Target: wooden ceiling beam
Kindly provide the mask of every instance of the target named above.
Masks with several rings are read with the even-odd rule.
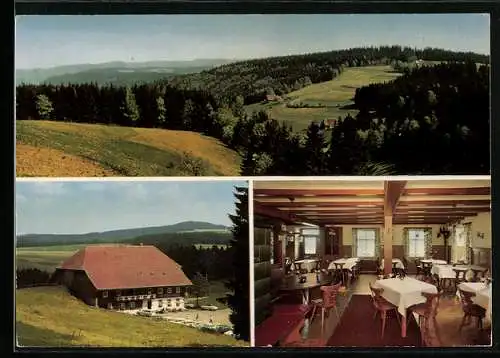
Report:
[[[473,206],[471,205],[478,206],[490,206],[492,201],[488,199],[482,200],[431,200],[427,199],[421,200],[414,200],[408,201],[404,200],[400,201],[398,207],[412,207],[424,205],[427,206],[445,206],[447,205],[453,207],[459,207],[457,208],[468,206],[466,205]]]
[[[403,191],[403,195],[413,196],[416,195],[490,195],[491,193],[490,187],[474,187],[452,188],[407,188]]]
[[[269,202],[259,201],[257,197],[255,201],[262,205],[272,207],[292,208],[297,207],[350,207],[354,208],[358,207],[383,207],[383,202],[381,201],[343,201],[332,202],[316,201],[287,202]]]
[[[382,189],[351,188],[347,189],[343,188],[339,188],[335,189],[254,189],[254,197],[310,197],[341,196],[376,196],[383,197],[384,193]]]
[[[288,215],[288,214],[278,210],[265,207],[257,203],[254,203],[254,214],[279,220],[285,223],[285,224],[292,225],[296,223],[296,219],[294,215]]]
[[[405,181],[384,181],[384,214],[386,216],[392,216],[394,210],[402,194],[407,182]]]

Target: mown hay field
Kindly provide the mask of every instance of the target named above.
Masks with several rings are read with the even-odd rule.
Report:
[[[239,176],[241,159],[238,153],[228,148],[221,141],[194,132],[144,128],[138,128],[50,121],[16,121],[16,174],[21,177],[38,176],[62,177],[67,176],[196,176],[203,175],[226,176]]]

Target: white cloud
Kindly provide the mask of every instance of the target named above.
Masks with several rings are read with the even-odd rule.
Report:
[[[28,184],[31,188],[30,188],[32,192],[36,195],[45,196],[51,196],[62,195],[68,192],[65,183],[61,182],[51,182],[39,181],[41,182],[36,182]]]

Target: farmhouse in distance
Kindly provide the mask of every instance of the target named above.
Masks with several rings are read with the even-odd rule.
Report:
[[[184,310],[184,298],[188,289],[192,284],[182,270],[181,266],[154,246],[146,245],[99,245],[97,246],[88,246],[78,251],[56,268],[52,280],[67,287],[70,292],[87,304],[102,308],[123,310],[130,309],[146,309],[155,310],[164,308],[168,310]]]

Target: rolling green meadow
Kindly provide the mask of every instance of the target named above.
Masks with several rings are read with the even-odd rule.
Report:
[[[271,118],[285,122],[289,125],[296,131],[305,131],[312,121],[318,122],[328,119],[336,119],[340,116],[343,117],[349,114],[355,116],[358,111],[354,109],[347,109],[353,103],[352,99],[357,88],[373,83],[382,83],[390,81],[402,75],[394,71],[392,66],[378,65],[380,66],[372,66],[348,68],[336,78],[330,81],[310,85],[290,93],[284,97],[284,102],[257,103],[245,107],[248,113],[262,110],[267,112]]]

